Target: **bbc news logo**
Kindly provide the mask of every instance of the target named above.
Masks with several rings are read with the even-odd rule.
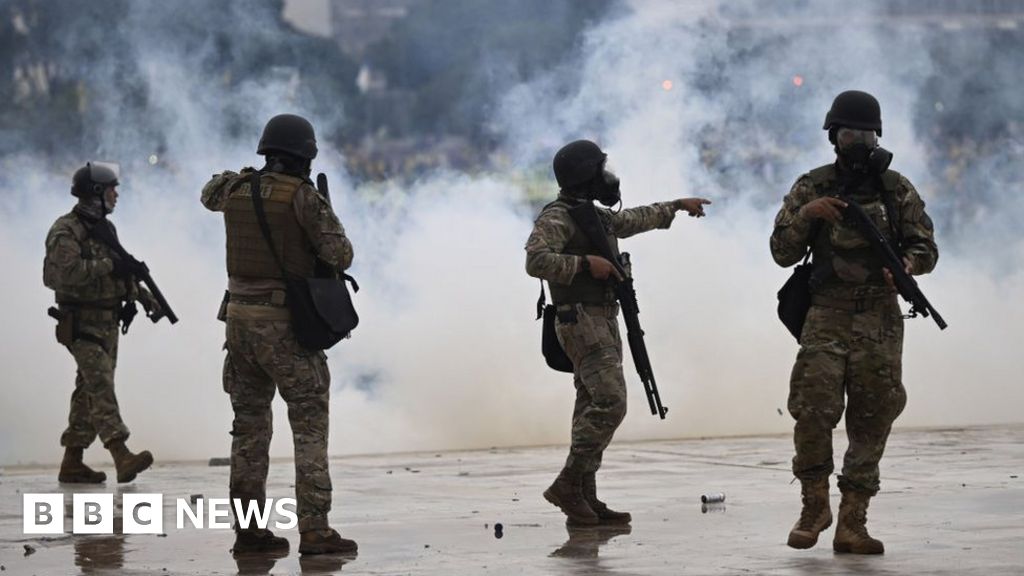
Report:
[[[200,529],[230,529],[232,510],[241,527],[266,529],[271,522],[271,509],[280,518],[273,523],[275,529],[286,530],[296,528],[298,521],[295,498],[268,499],[263,509],[253,500],[230,499],[224,498],[196,499],[194,505],[188,500],[179,497],[175,503],[175,525],[179,530],[189,526]],[[72,499],[71,516],[71,532],[75,534],[113,534],[116,511],[113,494],[95,493],[75,494]],[[164,496],[158,493],[146,494],[124,493],[121,498],[123,534],[164,534]],[[64,494],[23,494],[23,534],[64,534],[66,529]]]

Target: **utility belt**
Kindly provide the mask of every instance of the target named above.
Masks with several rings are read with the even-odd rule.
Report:
[[[812,305],[836,309],[855,313],[859,313],[871,310],[887,305],[891,300],[891,296],[879,296],[854,298],[838,298],[815,294],[811,299]]]
[[[249,295],[232,294],[226,290],[218,316],[219,320],[224,321],[228,319],[245,320],[258,320],[287,321],[291,320],[291,314],[289,309],[286,305],[286,293],[282,290],[275,290],[269,293]]]
[[[120,320],[120,306],[110,308],[95,306],[84,306],[60,304],[57,309],[60,313],[73,315],[82,321],[88,322],[107,323],[115,323]]]
[[[282,307],[286,305],[286,292],[283,290],[273,290],[273,291],[261,294],[251,295],[232,294],[227,291],[225,295],[226,299],[233,303],[248,305],[254,305]]]
[[[57,321],[55,333],[57,342],[69,348],[77,341],[82,340],[98,344],[106,353],[110,352],[107,342],[103,338],[81,330],[81,323],[106,323],[116,325],[120,318],[120,308],[110,308],[88,304],[72,304],[62,303],[55,307],[50,307],[47,314]]]
[[[119,320],[122,303],[121,298],[115,299],[108,299],[93,301],[57,301],[58,311],[71,312],[78,314],[84,319],[92,321],[114,321]]]
[[[619,304],[614,303],[587,304],[589,303],[576,303],[556,304],[555,307],[556,314],[560,321],[564,322],[568,321],[570,317],[574,320],[578,310],[582,309],[582,311],[591,316],[611,318],[617,317],[619,310]]]

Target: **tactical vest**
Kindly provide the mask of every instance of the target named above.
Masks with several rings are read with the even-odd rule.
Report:
[[[249,180],[244,178],[229,194],[224,211],[227,245],[227,269],[230,277],[282,279],[282,275],[261,231],[252,202]],[[294,212],[293,199],[299,188],[305,181],[299,178],[276,173],[266,173],[261,176],[261,194],[267,221],[276,250],[286,271],[290,274],[302,277],[312,277],[315,265],[315,253]]]
[[[866,236],[852,223],[844,220],[837,224],[823,222],[812,240],[812,251],[815,264],[812,285],[820,286],[840,284],[880,284],[885,281],[882,273],[883,261],[872,248]],[[899,240],[900,214],[898,213],[896,196],[901,174],[892,170],[888,170],[879,177],[866,179],[850,196],[862,207],[889,242],[897,247]],[[813,183],[817,197],[838,195],[841,191],[835,164],[830,164],[813,170],[807,175]]]
[[[87,226],[74,211],[58,219],[54,225],[48,238],[47,253],[44,263],[44,284],[54,290],[56,302],[62,304],[75,304],[111,307],[118,305],[128,294],[127,283],[109,274],[83,284],[64,282],[64,275],[68,272],[58,267],[56,262],[51,260],[49,252],[52,248],[49,238],[61,232],[69,232],[80,248],[82,260],[108,259],[112,257],[111,250],[103,243],[90,237]]]
[[[556,305],[578,303],[596,305],[605,305],[614,304],[616,300],[611,280],[597,280],[588,272],[579,272],[572,280],[570,284],[549,283],[552,299]],[[566,211],[565,218],[571,225],[573,232],[571,237],[564,248],[562,254],[575,256],[598,255],[598,251]],[[618,254],[617,238],[609,232],[608,239],[614,253]],[[556,201],[547,205],[544,210],[550,209],[557,206],[568,210],[569,205],[561,201]],[[597,210],[607,229],[608,226],[604,210]]]

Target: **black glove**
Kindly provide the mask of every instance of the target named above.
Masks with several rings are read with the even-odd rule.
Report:
[[[138,312],[137,307],[134,301],[124,302],[120,310],[119,319],[121,323],[121,333],[126,335],[131,324]]]

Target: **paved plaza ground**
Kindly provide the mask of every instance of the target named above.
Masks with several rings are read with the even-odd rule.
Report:
[[[117,503],[125,492],[165,494],[166,535],[32,537],[22,533],[22,492],[64,492],[69,502],[74,487],[56,483],[56,469],[8,468],[0,476],[0,562],[5,574],[209,574],[266,573],[425,574],[676,575],[749,574],[794,575],[873,574],[1024,575],[1024,425],[959,429],[894,431],[883,465],[882,493],[873,500],[868,516],[872,535],[884,540],[888,552],[879,558],[833,555],[830,528],[817,547],[803,552],[787,548],[784,540],[799,511],[799,487],[790,474],[791,440],[784,436],[618,443],[609,448],[599,480],[602,499],[635,515],[631,530],[567,530],[560,513],[540,497],[564,459],[564,446],[334,458],[331,463],[335,492],[331,521],[344,535],[360,542],[358,557],[299,558],[297,532],[286,532],[293,549],[285,558],[252,557],[236,560],[228,552],[234,537],[229,530],[175,529],[173,500],[201,493],[205,498],[226,497],[228,468],[198,463],[160,463],[129,486],[108,483],[88,491],[113,492]],[[293,473],[290,461],[273,461],[268,492],[271,497],[293,497]],[[701,493],[725,492],[725,505],[702,509]],[[846,443],[837,431],[837,462]],[[112,474],[109,462],[92,462]],[[493,527],[502,524],[500,539]]]

